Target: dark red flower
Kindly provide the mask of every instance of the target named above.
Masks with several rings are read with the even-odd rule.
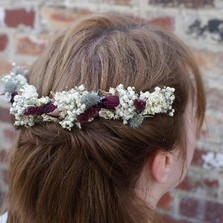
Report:
[[[107,109],[115,109],[115,107],[116,107],[120,104],[119,97],[117,96],[106,96],[108,97],[104,97],[101,101],[101,105],[102,103],[101,107]]]
[[[31,115],[38,116],[43,114],[44,112],[43,111],[43,107],[41,106],[31,106],[27,108],[26,108],[24,112],[24,115]]]
[[[135,107],[138,112],[142,112],[145,108],[146,104],[146,102],[140,99],[135,99],[134,102],[133,101]]]
[[[53,111],[57,108],[53,103],[48,103],[48,104],[41,106],[31,106],[25,109],[24,114],[25,115],[30,115],[39,116],[43,114],[49,113]]]
[[[77,121],[81,123],[82,124],[86,123],[90,120],[89,119],[97,117],[101,108],[100,106],[96,105],[89,107],[85,112],[77,116]]]
[[[58,107],[53,104],[53,103],[49,103],[45,105],[44,104],[43,109],[44,113],[49,113],[54,111],[54,110]]]

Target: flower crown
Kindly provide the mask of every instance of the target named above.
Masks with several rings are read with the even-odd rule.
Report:
[[[174,93],[175,89],[170,87],[156,87],[152,93],[148,91],[137,94],[134,87],[124,88],[123,84],[119,84],[116,88],[110,88],[109,92],[97,91],[92,91],[90,92],[85,89],[84,85],[76,86],[70,90],[55,93],[51,91],[51,97],[39,97],[36,88],[32,85],[28,84],[26,77],[27,71],[18,66],[14,66],[13,70],[7,75],[2,78],[5,90],[5,95],[9,97],[11,104],[10,113],[14,115],[15,119],[15,126],[20,126],[30,127],[36,124],[34,123],[53,122],[57,122],[64,128],[70,130],[75,125],[81,128],[81,124],[93,121],[95,118],[100,117],[106,119],[122,120],[123,124],[127,124],[134,128],[139,127],[143,122],[144,118],[148,117],[152,117],[156,114],[165,113],[170,116],[174,116],[174,109],[171,107],[175,98]]]

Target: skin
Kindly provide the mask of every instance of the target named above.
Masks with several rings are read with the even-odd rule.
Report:
[[[177,148],[171,152],[167,152],[161,149],[157,153],[151,163],[151,160],[148,160],[143,170],[136,189],[136,192],[139,197],[146,201],[149,206],[155,209],[158,202],[163,195],[170,190],[175,187],[183,180],[190,165],[192,160],[196,144],[197,137],[196,130],[196,122],[195,118],[193,114],[193,108],[192,103],[189,103],[186,110],[185,115],[185,119],[187,139],[187,152],[186,163],[180,157],[180,148]]]

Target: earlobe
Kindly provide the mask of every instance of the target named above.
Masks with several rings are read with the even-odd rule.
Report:
[[[166,183],[168,179],[170,170],[170,167],[173,162],[173,159],[171,154],[167,152],[161,151],[160,151],[156,153],[151,163],[151,172],[153,179],[159,183]]]

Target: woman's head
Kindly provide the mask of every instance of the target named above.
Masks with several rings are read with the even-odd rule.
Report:
[[[178,155],[186,160],[189,133],[187,124],[189,105],[196,109],[196,122],[198,131],[203,121],[205,108],[205,99],[203,87],[199,70],[188,48],[176,37],[169,31],[141,22],[137,22],[124,16],[112,14],[108,15],[101,15],[80,21],[61,34],[52,43],[32,66],[29,72],[29,82],[36,86],[40,95],[50,95],[51,91],[56,92],[70,89],[83,83],[88,91],[99,90],[108,91],[110,87],[115,87],[121,83],[126,87],[134,86],[137,92],[144,91],[150,91],[157,87],[169,86],[175,88],[175,99],[173,105],[175,112],[173,118],[163,113],[150,118],[147,118],[139,128],[132,128],[117,120],[96,119],[92,122],[84,124],[81,129],[75,128],[69,131],[54,123],[42,125],[37,125],[31,128],[22,128],[18,142],[13,155],[10,173],[9,198],[9,206],[11,213],[11,222],[16,219],[20,222],[101,222],[144,222],[148,215],[145,211],[145,205],[137,195],[135,189],[145,166],[159,151],[170,152],[177,151]]]

